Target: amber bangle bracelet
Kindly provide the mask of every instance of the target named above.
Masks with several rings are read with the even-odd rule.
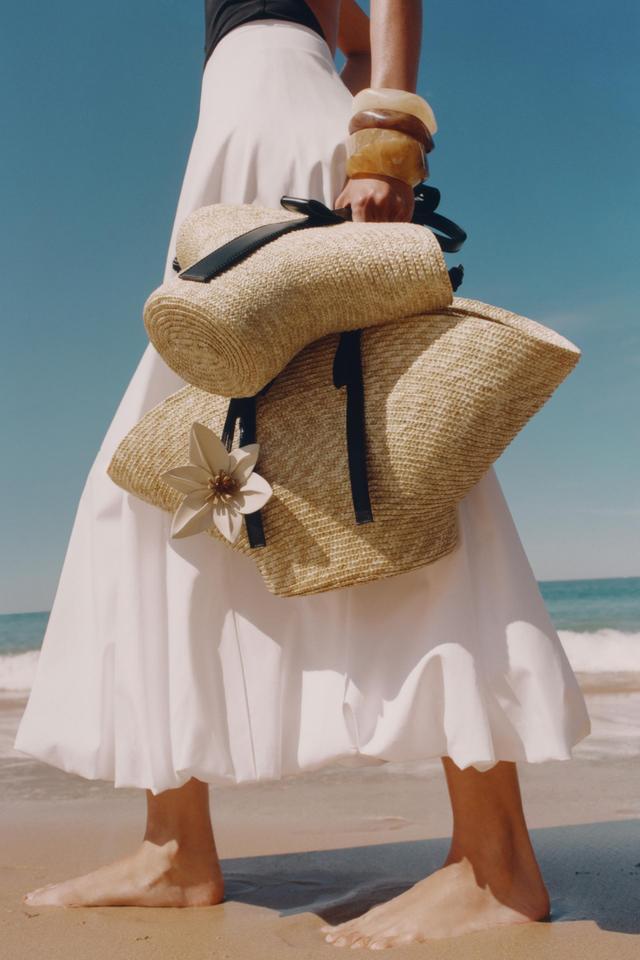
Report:
[[[366,128],[350,134],[346,141],[347,158],[346,167],[346,176],[382,174],[399,179],[414,187],[423,180],[427,173],[426,158],[422,145],[413,137],[398,130],[374,128]]]
[[[413,137],[420,142],[426,154],[434,150],[434,142],[425,124],[418,118],[403,111],[379,108],[371,108],[357,112],[352,116],[349,123],[348,132],[351,134],[363,129],[375,128],[396,130]]]
[[[414,116],[422,121],[433,137],[437,130],[437,124],[432,108],[424,98],[412,92],[400,89],[383,87],[377,88],[368,87],[360,91],[352,98],[352,115],[360,111],[375,109],[395,110],[404,112]]]

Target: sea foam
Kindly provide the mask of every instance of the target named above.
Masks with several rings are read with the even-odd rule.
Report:
[[[30,690],[33,682],[40,654],[40,650],[30,650],[21,653],[9,654],[0,656],[0,691],[25,692]]]
[[[557,631],[573,670],[577,673],[590,675],[590,680],[598,681],[603,688],[618,689],[629,674],[640,674],[640,633],[623,632],[613,629],[606,628],[591,632]],[[40,650],[29,650],[21,653],[0,655],[0,691],[29,692],[35,676]]]
[[[578,632],[559,630],[558,634],[573,669],[577,672],[605,674],[612,673],[640,672],[640,633],[622,632],[608,627],[591,632]]]

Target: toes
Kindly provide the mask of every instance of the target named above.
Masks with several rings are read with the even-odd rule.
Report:
[[[45,890],[49,888],[52,884],[48,884],[39,888],[37,888],[26,893],[23,897],[23,901],[27,901],[31,898]]]
[[[360,936],[355,939],[351,942],[350,947],[352,949],[364,948],[367,944],[368,938]]]
[[[24,898],[24,902],[29,905],[38,906],[47,905],[47,895],[48,891],[46,887],[40,890],[36,890],[29,894]]]
[[[369,938],[367,936],[361,929],[357,929],[346,935],[347,945],[350,947],[365,946]]]
[[[337,925],[333,927],[330,926],[326,928],[328,932],[325,937],[326,942],[336,942],[338,938],[344,938],[346,934],[351,933],[352,929],[349,924],[349,922],[345,922],[345,923]]]
[[[373,950],[381,950],[386,948],[392,945],[390,938],[380,938],[370,943],[369,948]]]
[[[349,932],[345,931],[346,932],[340,932],[333,936],[329,935],[326,940],[336,946],[340,947],[349,946],[349,947],[353,946],[355,942],[362,939],[361,933],[357,931],[353,931]]]
[[[42,893],[45,888],[39,888],[29,892],[23,896],[23,902],[31,904],[34,903],[38,896]]]

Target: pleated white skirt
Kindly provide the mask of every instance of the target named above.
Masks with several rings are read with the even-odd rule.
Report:
[[[15,739],[16,750],[83,777],[111,780],[116,787],[147,787],[154,793],[181,785],[193,776],[212,783],[274,779],[338,762],[355,764],[451,757],[459,767],[489,767],[499,760],[538,762],[571,758],[571,747],[591,731],[584,699],[549,616],[492,466],[459,506],[461,539],[454,552],[434,563],[394,577],[307,597],[277,598],[266,589],[253,560],[204,535],[177,541],[169,540],[170,515],[122,491],[105,473],[117,443],[150,408],[184,385],[150,345],[145,350],[91,468],[79,502],[33,686]],[[309,28],[285,21],[265,20],[243,24],[221,40],[204,69],[199,116],[169,244],[164,276],[171,276],[176,228],[194,208],[215,202],[257,202],[278,208],[281,194],[315,197],[332,206],[344,182],[344,144],[352,98],[337,73],[328,45]]]

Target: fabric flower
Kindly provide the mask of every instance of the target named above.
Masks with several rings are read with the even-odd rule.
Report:
[[[219,437],[203,424],[194,421],[191,429],[188,465],[176,467],[161,474],[161,479],[185,495],[173,517],[170,537],[181,538],[207,530],[213,525],[232,543],[238,538],[242,525],[242,515],[255,512],[267,502],[273,491],[269,483],[254,471],[259,451],[259,443],[247,444],[229,452]]]

